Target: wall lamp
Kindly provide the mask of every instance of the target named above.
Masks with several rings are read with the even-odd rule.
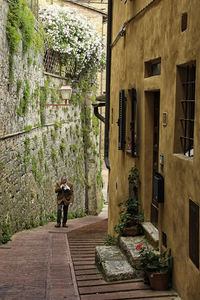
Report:
[[[48,88],[51,89],[55,89],[56,91],[60,91],[61,96],[62,100],[66,103],[47,103],[43,105],[48,106],[71,106],[72,104],[68,102],[71,100],[72,92],[72,87],[69,85],[64,85],[59,89],[51,87]]]
[[[69,85],[63,85],[60,89],[60,91],[62,99],[63,100],[65,101],[65,105],[72,105],[70,104],[69,103],[70,99],[71,100],[72,91],[72,87]]]

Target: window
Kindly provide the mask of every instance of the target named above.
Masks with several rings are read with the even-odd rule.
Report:
[[[132,158],[137,156],[136,141],[136,134],[137,126],[136,122],[137,118],[137,102],[136,91],[135,89],[131,89],[129,90],[128,91],[128,97],[125,96],[125,90],[121,90],[119,93],[119,116],[118,121],[117,123],[119,128],[118,131],[118,150],[122,150],[127,152],[127,153],[131,154]]]
[[[181,24],[181,30],[182,32],[186,30],[187,28],[187,18],[188,20],[187,15],[188,17],[187,13],[183,13],[182,15]]]
[[[136,136],[137,126],[136,122],[137,118],[137,99],[136,90],[134,89],[130,89],[128,94],[127,113],[127,127],[126,138],[127,142],[126,146],[126,150],[132,157],[136,157],[137,156],[136,141]]]
[[[193,157],[194,153],[194,129],[195,107],[195,83],[196,67],[194,62],[192,63],[181,66],[178,66],[177,71],[177,102],[176,111],[175,140],[176,138],[175,145],[175,152],[179,153],[183,153],[184,155],[189,157]]]
[[[126,140],[126,103],[125,90],[121,90],[119,93],[119,118],[117,123],[119,128],[118,129],[118,149],[123,151],[125,150]]]
[[[153,76],[156,76],[161,74],[161,58],[159,58],[149,61],[145,62],[145,78]]]
[[[199,267],[199,206],[196,204],[191,200],[189,202],[189,256],[192,261],[196,266],[198,269]]]

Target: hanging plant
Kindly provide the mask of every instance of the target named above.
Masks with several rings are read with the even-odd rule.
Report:
[[[84,76],[88,77],[94,76],[97,72],[102,70],[105,66],[105,51],[100,37],[97,32],[93,29],[84,16],[79,14],[76,9],[70,9],[69,7],[49,6],[45,8],[42,8],[39,12],[39,19],[45,29],[48,40],[48,47],[50,50],[59,54],[59,59],[61,66],[64,66],[66,71],[66,75],[72,79],[79,79]]]

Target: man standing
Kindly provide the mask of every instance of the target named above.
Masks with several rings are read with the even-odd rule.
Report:
[[[55,227],[60,227],[61,225],[62,207],[63,209],[63,227],[67,227],[66,222],[67,224],[67,217],[69,204],[72,205],[74,199],[73,190],[73,184],[67,180],[65,176],[62,176],[60,181],[57,182],[55,191],[57,194],[57,225],[56,223]]]

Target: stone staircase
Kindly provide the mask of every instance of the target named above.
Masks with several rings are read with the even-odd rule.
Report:
[[[119,237],[119,247],[115,246],[97,246],[95,254],[95,260],[98,267],[101,271],[106,281],[111,281],[126,280],[135,278],[139,278],[143,277],[143,271],[138,269],[139,261],[139,254],[136,246],[140,243],[147,247],[157,247],[159,239],[158,231],[152,224],[148,222],[144,222],[142,225],[144,232],[144,236],[126,237]]]

